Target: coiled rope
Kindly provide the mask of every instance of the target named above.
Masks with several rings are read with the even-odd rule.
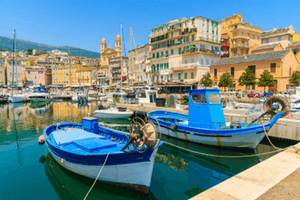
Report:
[[[86,195],[84,199],[85,200],[86,200],[86,199],[93,188],[99,177],[105,165],[107,160],[110,153],[110,151],[107,155],[105,160],[96,178],[94,181],[94,182],[89,190]]]

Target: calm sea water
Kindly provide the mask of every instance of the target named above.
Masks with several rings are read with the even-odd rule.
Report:
[[[37,144],[38,137],[46,126],[59,122],[80,122],[82,118],[97,109],[99,102],[94,102],[88,105],[80,105],[69,102],[53,102],[48,104],[33,104],[29,103],[7,104],[0,104],[0,175],[1,179],[0,190],[0,199],[23,199],[27,200],[38,199],[83,199],[93,182],[93,180],[80,176],[66,170],[56,163],[46,150],[45,145],[41,146]],[[155,159],[151,187],[149,196],[141,197],[130,191],[98,182],[93,189],[88,198],[89,199],[187,199],[196,195],[248,168],[266,159],[273,155],[251,157],[247,158],[232,159],[216,157],[207,157],[198,155],[172,147],[169,145],[164,144],[159,150]],[[190,149],[206,153],[218,155],[243,155],[273,151],[275,150],[265,141],[260,144],[255,151],[242,151],[224,149],[220,149],[204,146],[163,137],[162,140]],[[129,120],[100,120],[105,124],[114,124],[114,128],[119,130],[128,131]],[[290,145],[291,143],[279,141],[275,141],[275,145],[283,147]]]

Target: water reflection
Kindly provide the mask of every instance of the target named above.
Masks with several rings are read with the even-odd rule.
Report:
[[[90,112],[90,116],[98,108],[99,102],[93,102],[82,105],[68,101],[69,102],[55,102],[43,104],[20,103],[14,104],[0,104],[0,156],[5,157],[12,160],[5,160],[9,164],[0,169],[0,175],[12,177],[15,175],[8,173],[21,173],[18,169],[23,171],[27,166],[38,170],[42,162],[46,165],[42,174],[30,175],[26,178],[18,176],[19,181],[27,182],[31,182],[32,177],[42,177],[39,181],[48,186],[55,189],[54,193],[49,190],[49,199],[57,198],[56,194],[62,199],[82,199],[92,184],[92,180],[79,176],[60,167],[49,155],[33,163],[30,160],[33,155],[44,155],[45,148],[36,144],[37,138],[41,134],[45,127],[58,122],[81,122],[82,117],[86,117]],[[215,157],[202,156],[164,144],[158,151],[155,160],[151,188],[152,193],[144,199],[187,199],[205,190],[270,157],[271,155],[258,156],[246,158],[232,159],[234,158],[223,158],[217,155],[241,156],[253,154],[253,151],[248,151],[225,149],[221,149],[177,140],[162,136],[163,140],[191,150],[216,155]],[[98,183],[90,194],[89,199],[95,198],[99,199],[135,199],[140,198],[129,191],[119,188]],[[129,120],[107,119],[98,118],[101,125],[107,126],[122,131],[129,131]],[[266,140],[259,144],[254,153],[258,154],[264,152],[275,151]],[[274,141],[275,146],[285,147],[294,143]],[[23,188],[24,192],[31,189],[25,185],[19,186],[15,186],[17,190]],[[5,191],[4,186],[0,186],[0,192]],[[43,177],[45,170],[47,177]],[[7,169],[14,168],[12,172]],[[30,142],[32,146],[28,145]]]

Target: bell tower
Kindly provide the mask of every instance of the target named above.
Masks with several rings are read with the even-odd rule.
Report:
[[[115,50],[117,53],[117,57],[120,57],[121,55],[121,38],[118,34],[116,37],[115,44]]]
[[[100,46],[100,53],[102,54],[107,48],[107,44],[105,39],[104,37],[101,41]]]

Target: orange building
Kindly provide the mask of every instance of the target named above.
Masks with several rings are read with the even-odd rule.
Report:
[[[268,70],[273,76],[277,84],[265,90],[274,92],[279,91],[286,91],[289,83],[289,79],[292,73],[297,70],[298,62],[292,50],[281,50],[279,51],[275,51],[263,53],[247,55],[229,58],[220,59],[219,61],[211,65],[210,72],[214,82],[217,84],[222,74],[226,72],[230,72],[232,78],[235,85],[229,89],[235,90],[239,90],[243,91],[248,90],[259,91],[263,91],[265,88],[254,85],[250,87],[246,88],[246,86],[239,86],[238,81],[239,78],[248,66],[252,71],[258,79],[264,70]]]
[[[249,52],[249,54],[254,54],[263,53],[275,51],[281,50],[285,50],[284,49],[280,43],[277,43],[273,44],[261,45],[257,47],[253,50],[250,49]]]

